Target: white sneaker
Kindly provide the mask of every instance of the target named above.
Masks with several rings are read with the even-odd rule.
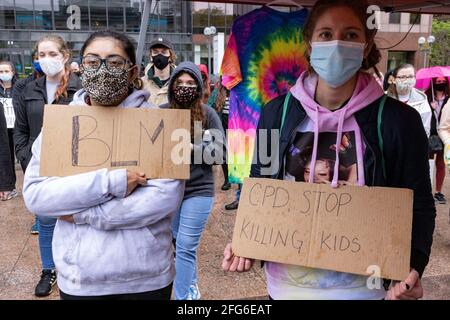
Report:
[[[200,300],[201,296],[198,286],[198,284],[193,284],[189,287],[189,291],[188,295],[187,300]]]

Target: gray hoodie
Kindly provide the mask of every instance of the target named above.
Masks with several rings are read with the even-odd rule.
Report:
[[[104,169],[66,177],[43,177],[39,176],[41,143],[41,134],[32,146],[33,156],[25,174],[23,193],[26,206],[32,212],[40,216],[57,217],[73,215],[75,223],[58,220],[54,231],[53,242],[53,255],[58,275],[58,286],[64,293],[80,296],[92,296],[136,293],[157,290],[167,286],[173,281],[175,275],[171,227],[173,214],[178,211],[184,192],[184,184],[181,180],[154,179],[148,181],[147,186],[136,188],[129,196],[125,196],[127,185],[127,172],[123,169],[110,171]],[[124,107],[149,107],[146,101],[149,95],[144,91],[135,91],[120,105]],[[84,105],[84,93],[81,89],[74,99],[73,104]]]
[[[203,139],[200,141],[193,141],[193,149],[190,168],[190,179],[186,183],[184,199],[201,196],[206,197],[214,197],[214,177],[212,169],[212,164],[222,164],[226,157],[225,150],[226,139],[220,119],[216,111],[207,105],[203,105],[204,113],[206,118],[205,125],[203,132]],[[171,103],[174,103],[173,91],[172,89],[175,81],[181,73],[186,72],[193,76],[199,86],[199,94],[203,97],[203,84],[200,69],[193,62],[182,62],[173,72],[169,82],[169,90],[168,95],[169,103],[161,105],[160,108],[169,108]],[[217,155],[219,161],[214,161],[206,155]],[[215,137],[213,142],[211,138],[211,133]]]

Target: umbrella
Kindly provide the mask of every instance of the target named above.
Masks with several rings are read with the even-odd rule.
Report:
[[[419,70],[416,75],[416,88],[420,89],[421,90],[427,90],[429,87],[433,78],[444,77],[448,78],[450,82],[450,66],[435,66],[437,67],[424,68]]]

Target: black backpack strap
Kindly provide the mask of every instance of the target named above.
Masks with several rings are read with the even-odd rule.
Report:
[[[381,100],[380,103],[378,111],[377,124],[378,137],[380,150],[381,150],[382,162],[382,167],[384,179],[387,180],[386,168],[386,164],[384,154],[384,140],[383,140],[381,127],[382,123],[382,115],[386,101],[388,96],[384,95]]]

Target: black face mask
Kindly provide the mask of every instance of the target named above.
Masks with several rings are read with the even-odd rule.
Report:
[[[438,83],[440,84],[435,84],[434,87],[435,91],[445,91],[445,89],[447,86],[447,84],[445,83]]]
[[[155,56],[152,56],[152,59],[154,64],[157,69],[162,70],[167,67],[167,66],[169,63],[169,58],[171,57],[167,57],[161,54],[159,54]]]

